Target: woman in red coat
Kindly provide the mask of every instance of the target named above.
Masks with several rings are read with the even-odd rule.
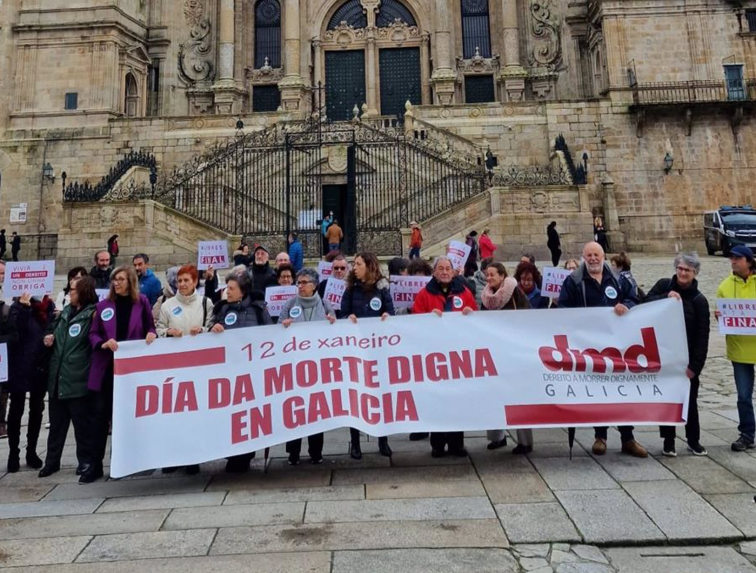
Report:
[[[491,229],[485,228],[479,240],[479,246],[481,259],[493,257],[495,252],[498,248],[491,239],[489,235]]]

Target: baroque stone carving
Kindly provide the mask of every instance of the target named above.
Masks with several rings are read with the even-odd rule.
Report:
[[[416,38],[420,37],[420,32],[417,26],[409,26],[399,18],[397,18],[387,27],[382,27],[377,29],[378,38],[391,40],[398,45],[402,44],[410,38]]]
[[[562,61],[561,40],[561,28],[558,17],[554,12],[551,4],[552,0],[531,0],[530,7],[531,32],[533,37],[533,47],[530,64],[534,66],[545,67],[552,71],[558,69]]]
[[[183,11],[187,22],[190,26],[195,27],[199,25],[204,12],[204,0],[185,0]]]
[[[500,68],[500,55],[495,55],[490,58],[484,58],[480,53],[480,49],[476,48],[474,57],[470,59],[465,59],[462,57],[457,56],[457,70],[464,74],[472,74],[497,72]]]
[[[278,68],[274,68],[270,66],[267,56],[264,60],[264,65],[258,69],[246,68],[246,75],[252,82],[260,84],[267,83],[278,83],[284,76],[284,70],[282,67]]]
[[[343,48],[346,48],[356,40],[361,40],[365,38],[365,29],[360,28],[356,29],[349,25],[346,21],[342,21],[336,28],[326,31],[324,35],[324,40],[327,42],[334,42]]]
[[[192,84],[203,81],[212,80],[213,68],[210,39],[211,25],[208,18],[204,18],[190,30],[190,38],[179,47],[179,70],[183,78]]]

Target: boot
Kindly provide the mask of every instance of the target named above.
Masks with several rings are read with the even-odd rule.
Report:
[[[31,467],[33,469],[37,470],[42,468],[44,464],[42,460],[37,456],[35,449],[27,448],[25,457],[27,466]]]
[[[350,456],[356,460],[360,460],[362,456],[360,441],[360,435],[359,431],[353,428],[350,428]]]
[[[378,442],[379,450],[380,454],[386,457],[392,457],[392,451],[388,443],[388,437],[379,437]]]
[[[9,453],[7,465],[7,471],[10,473],[17,473],[20,468],[20,450],[17,448],[12,448]]]

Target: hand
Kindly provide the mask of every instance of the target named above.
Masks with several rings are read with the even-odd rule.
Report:
[[[356,315],[353,314],[349,316],[350,321],[355,324],[357,323],[357,319]]]
[[[688,379],[692,379],[695,377],[695,373],[689,368],[686,368],[686,377],[687,375]]]
[[[211,332],[216,333],[223,333],[224,331],[224,327],[220,324],[216,324],[212,327]]]
[[[290,326],[294,323],[294,320],[290,318],[284,320],[280,323],[285,327],[283,328],[287,328]]]
[[[330,324],[334,324],[337,320],[337,318],[333,315],[328,315],[327,318]]]
[[[158,336],[154,333],[151,332],[147,334],[146,339],[146,344],[151,344],[157,337]]]
[[[24,292],[19,299],[19,301],[22,305],[26,306],[30,306],[31,300],[31,294],[27,292]]]
[[[628,311],[629,310],[625,305],[620,303],[621,304],[617,304],[614,308],[615,313],[617,316],[621,316],[625,315]]]
[[[714,315],[715,313],[715,317],[718,321],[722,316],[722,315],[721,311],[717,310],[715,310]]]
[[[46,347],[52,347],[54,342],[54,335],[51,334],[44,337],[43,342]]]
[[[209,265],[205,271],[204,276],[206,281],[211,280],[213,279],[215,274],[215,270],[213,266]]]
[[[195,336],[202,333],[203,332],[203,328],[198,326],[196,327],[192,327],[190,330],[190,334],[191,336]]]
[[[179,338],[183,336],[183,332],[181,330],[174,328],[169,328],[166,333],[168,336],[172,337]]]
[[[671,291],[668,296],[669,298],[673,298],[677,300],[681,300],[680,294],[674,291]]]
[[[111,350],[112,352],[116,352],[118,348],[118,344],[116,340],[112,339],[110,339],[101,346],[101,348],[107,350]]]
[[[472,308],[468,307],[465,307],[462,312],[462,314],[466,316],[471,314],[474,312]]]
[[[381,321],[385,321],[390,315],[388,313],[384,312],[381,317]]]
[[[441,311],[437,309],[433,309],[432,313],[439,317],[442,317],[443,315],[442,311]]]

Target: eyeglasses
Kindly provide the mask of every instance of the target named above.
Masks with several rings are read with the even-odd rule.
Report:
[[[346,270],[347,268],[346,266],[342,266],[336,267],[338,266],[334,266],[333,265],[332,270]]]
[[[312,284],[311,281],[297,281],[297,286],[304,286],[310,284]]]
[[[123,282],[127,282],[127,278],[125,277],[117,277],[113,279],[112,282],[122,283]]]
[[[694,269],[692,269],[680,266],[677,266],[676,269],[677,271],[685,273],[690,273],[694,272]]]

